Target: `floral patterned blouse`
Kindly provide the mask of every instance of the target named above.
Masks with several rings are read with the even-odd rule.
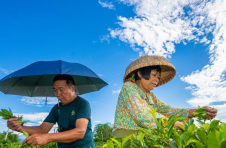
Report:
[[[182,117],[187,117],[188,115],[188,109],[178,108],[174,108],[168,105],[163,102],[151,92],[147,92],[145,95],[143,92],[140,88],[136,83],[128,82],[124,83],[124,84],[119,96],[116,110],[115,115],[115,119],[113,133],[114,133],[118,130],[122,129],[127,130],[137,130],[136,127],[151,128],[156,128],[156,125],[153,118],[151,114],[148,110],[155,108],[157,109],[157,115],[156,113],[157,119],[160,115],[161,116],[169,117],[171,115],[176,114]],[[119,130],[117,133],[118,134]]]

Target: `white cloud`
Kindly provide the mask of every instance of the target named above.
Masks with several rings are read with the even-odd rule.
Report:
[[[117,90],[113,90],[112,93],[113,94],[119,94],[121,90],[121,89]]]
[[[92,104],[96,104],[98,102],[96,101],[92,101],[88,103]]]
[[[98,3],[103,7],[105,7],[111,9],[115,9],[115,6],[111,3],[113,2],[106,2],[108,1],[103,2],[99,0]]]
[[[96,123],[101,123],[103,121],[93,121]]]
[[[189,85],[187,89],[191,90],[193,97],[187,102],[194,106],[201,105],[199,106],[210,105],[214,102],[226,101],[226,83],[225,79],[226,67],[226,18],[225,20],[226,12],[226,0],[220,0],[216,1],[212,0],[209,1],[195,0],[188,1],[186,0],[119,0],[127,5],[134,6],[135,17],[128,18],[121,16],[118,17],[119,23],[118,21],[119,27],[114,29],[109,29],[112,38],[118,38],[122,41],[128,43],[135,51],[139,52],[139,55],[146,54],[162,55],[169,58],[175,51],[175,44],[182,42],[185,46],[189,42],[208,45],[209,59],[209,63],[199,71],[193,71],[190,75],[181,77],[181,80],[188,83]],[[226,120],[226,116],[223,116],[224,111],[220,111],[221,106],[216,106],[219,110],[219,116],[222,120]]]
[[[114,84],[112,85],[117,86],[119,84]]]
[[[191,90],[192,94],[194,97],[187,102],[196,107],[198,104],[203,105],[209,105],[214,102],[226,101],[226,84],[225,80],[226,64],[226,50],[226,21],[224,18],[226,14],[226,1],[215,1],[211,3],[207,3],[202,9],[195,8],[195,13],[207,16],[206,20],[215,25],[212,35],[213,35],[212,43],[209,47],[210,59],[209,63],[203,67],[201,71],[195,71],[191,73],[191,74],[187,76],[181,77],[181,80],[186,82],[191,85],[187,89]],[[205,27],[205,24],[202,24],[203,28]],[[220,108],[220,105],[215,108]],[[226,120],[225,115],[223,120]],[[206,24],[208,22],[202,21]]]
[[[22,113],[17,113],[13,114],[16,116],[20,115],[21,116],[22,115],[23,116],[23,120],[28,120],[32,123],[28,123],[32,125],[35,123],[35,124],[42,123],[49,113],[47,112],[41,112],[39,113],[28,113],[30,114]]]
[[[21,100],[24,104],[38,106],[36,107],[41,107],[45,105],[46,99],[46,97],[23,97]],[[47,97],[47,104],[56,104],[58,103],[58,99],[55,97]]]
[[[4,122],[0,120],[0,124],[6,124],[6,121]]]
[[[0,67],[0,71],[1,71],[5,74],[7,75],[15,71],[6,69]]]
[[[98,76],[102,77],[103,75],[102,74],[98,74]]]
[[[107,41],[109,45],[110,41],[110,38],[109,40],[110,36],[111,35],[104,35],[100,37],[100,41],[102,42]]]
[[[226,112],[225,107],[226,109],[226,103],[222,105],[213,106],[218,109],[218,115],[216,117],[217,120],[222,120],[220,121],[226,122],[226,117],[225,119]]]

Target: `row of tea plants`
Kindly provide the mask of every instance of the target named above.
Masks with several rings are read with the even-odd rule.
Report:
[[[45,145],[41,146],[37,146],[37,147],[34,146],[32,147],[27,144],[23,144],[22,146],[22,143],[18,143],[10,142],[12,143],[2,142],[4,143],[0,143],[0,148],[57,148],[57,143],[49,143]]]
[[[226,124],[218,120],[213,120],[208,123],[205,122],[206,110],[200,107],[194,114],[198,119],[198,125],[194,124],[194,119],[190,119],[185,122],[185,118],[179,117],[175,115],[170,116],[169,119],[163,118],[156,118],[156,110],[151,110],[150,112],[155,120],[157,128],[153,129],[138,128],[139,132],[128,136],[123,139],[121,138],[111,138],[102,148],[226,148]],[[181,121],[184,123],[185,127],[180,126],[180,130],[175,129],[173,126],[176,121]]]

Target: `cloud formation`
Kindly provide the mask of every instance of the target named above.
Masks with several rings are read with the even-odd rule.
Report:
[[[181,77],[181,80],[185,82],[189,85],[186,89],[191,90],[192,96],[194,97],[187,101],[193,106],[202,105],[200,106],[210,105],[214,102],[226,101],[226,84],[225,80],[226,66],[226,54],[226,18],[225,20],[226,12],[226,0],[220,0],[217,1],[213,0],[208,1],[196,0],[190,0],[192,1],[183,0],[119,0],[126,5],[134,6],[135,17],[128,18],[121,16],[118,17],[119,23],[118,21],[119,27],[114,29],[110,28],[110,34],[112,38],[118,38],[122,41],[128,43],[136,51],[141,55],[143,54],[156,55],[162,55],[169,58],[175,52],[175,44],[180,43],[184,43],[185,47],[188,42],[192,42],[196,44],[200,44],[208,46],[209,58],[209,63],[199,71],[198,70],[193,72],[189,75]],[[220,109],[226,104],[216,106],[219,110],[219,117],[220,115],[224,121],[226,117],[221,115],[226,114],[226,111]]]
[[[11,70],[5,69],[0,67],[0,71],[1,71],[5,74],[7,75],[13,72],[13,70]]]
[[[109,9],[115,9],[115,6],[111,3],[113,2],[109,2],[107,1],[103,2],[99,0],[98,3],[103,7],[105,7]]]
[[[101,123],[103,121],[93,121],[96,123]]]
[[[42,123],[42,121],[46,118],[49,113],[45,112],[41,112],[39,113],[31,113],[27,114],[21,113],[17,113],[13,114],[16,116],[20,115],[21,116],[22,115],[23,116],[23,120],[29,120],[31,123],[28,124],[34,124],[34,123],[38,124]]]
[[[121,90],[121,89],[117,90],[113,90],[112,93],[113,94],[119,94]]]
[[[21,100],[24,104],[38,106],[36,107],[41,107],[45,105],[46,101],[46,97],[23,97]],[[56,104],[58,103],[58,99],[55,97],[47,97],[47,104]]]
[[[110,36],[111,35],[102,35],[100,38],[100,42],[102,42],[107,41],[109,45],[110,41],[110,38],[109,40]]]

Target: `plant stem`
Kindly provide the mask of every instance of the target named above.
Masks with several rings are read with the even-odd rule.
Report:
[[[6,140],[8,135],[9,129],[9,127],[5,136],[5,140]]]

